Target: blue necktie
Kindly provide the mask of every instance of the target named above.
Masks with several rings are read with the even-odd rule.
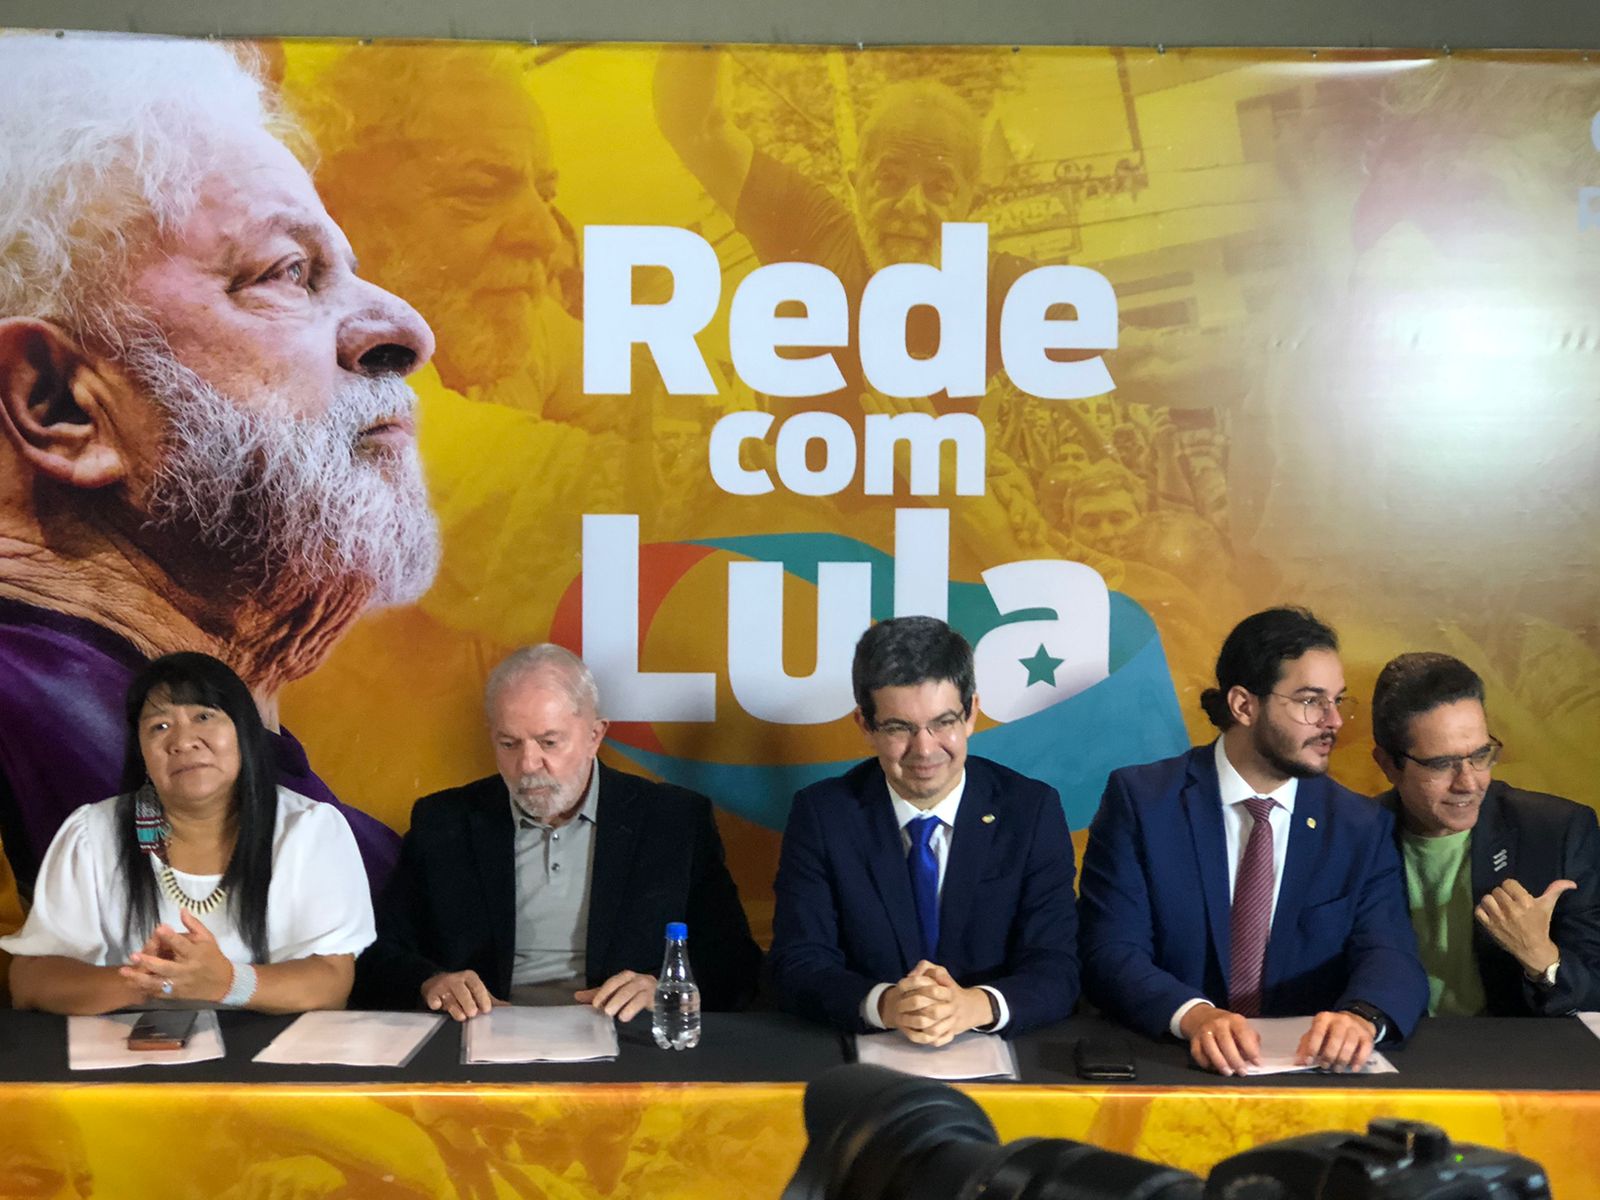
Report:
[[[908,857],[909,872],[922,936],[922,958],[936,963],[939,938],[939,920],[938,861],[931,844],[933,834],[941,825],[938,817],[924,816],[913,819],[906,827],[911,839],[911,846]]]

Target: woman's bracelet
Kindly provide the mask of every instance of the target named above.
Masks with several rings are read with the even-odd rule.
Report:
[[[231,983],[220,1004],[229,1007],[241,1007],[247,1004],[254,995],[257,987],[257,973],[253,965],[247,962],[229,961],[233,971]]]

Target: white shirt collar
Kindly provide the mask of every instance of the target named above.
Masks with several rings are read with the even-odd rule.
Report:
[[[1223,738],[1219,736],[1215,743],[1215,760],[1221,801],[1224,807],[1237,804],[1261,794],[1248,784],[1229,760],[1225,751]],[[1287,812],[1292,814],[1299,779],[1292,777],[1276,789],[1265,794]]]
[[[931,809],[923,810],[897,794],[892,786],[888,788],[899,829],[904,829],[910,821],[922,816],[934,816],[945,826],[953,830],[965,787],[965,770],[950,793]]]

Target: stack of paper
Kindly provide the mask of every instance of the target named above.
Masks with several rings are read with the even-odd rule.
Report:
[[[1251,1018],[1250,1025],[1260,1035],[1260,1062],[1246,1067],[1246,1075],[1261,1075],[1328,1070],[1313,1064],[1301,1064],[1297,1057],[1298,1046],[1312,1023],[1307,1017],[1287,1018]],[[1390,1059],[1375,1049],[1362,1068],[1353,1074],[1398,1073]]]
[[[147,1065],[167,1065],[204,1062],[223,1058],[225,1053],[216,1013],[210,1009],[198,1013],[188,1045],[180,1050],[130,1050],[126,1043],[132,1028],[144,1014],[137,1012],[111,1014],[100,1016],[69,1016],[67,1026],[69,1067],[73,1070],[95,1070]]]
[[[615,1059],[618,1052],[618,1039],[613,1019],[586,1005],[546,1007],[497,1006],[491,1012],[468,1019],[464,1028],[462,1059],[463,1063],[581,1062]]]
[[[855,1047],[858,1062],[888,1067],[908,1074],[939,1080],[1018,1079],[1018,1071],[1011,1043],[996,1035],[971,1032],[960,1034],[942,1048],[912,1043],[899,1033],[886,1032],[856,1036]]]
[[[405,1067],[446,1018],[441,1014],[396,1012],[316,1011],[303,1014],[254,1057],[255,1062],[274,1064],[331,1064],[370,1067]]]

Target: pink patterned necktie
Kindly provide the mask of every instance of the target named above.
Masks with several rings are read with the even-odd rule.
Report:
[[[1253,797],[1243,802],[1254,822],[1248,836],[1236,879],[1231,910],[1231,939],[1229,1009],[1245,1016],[1261,1015],[1263,965],[1271,925],[1274,884],[1273,838],[1269,815],[1277,803],[1270,798]]]

